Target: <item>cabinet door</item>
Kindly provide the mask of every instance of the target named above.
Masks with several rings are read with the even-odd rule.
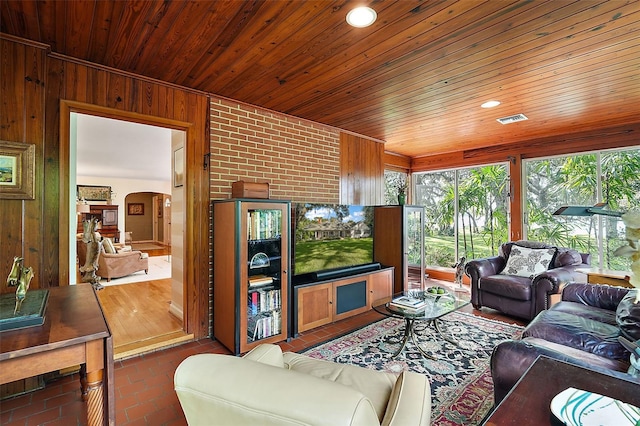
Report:
[[[242,273],[240,287],[241,298],[240,303],[240,327],[241,351],[244,352],[261,343],[274,342],[284,340],[288,334],[287,325],[288,253],[288,204],[276,203],[263,203],[243,202],[241,232],[244,249],[241,255]]]
[[[370,309],[368,303],[369,298],[367,288],[367,275],[359,276],[338,280],[333,283],[334,290],[333,303],[333,321],[341,320],[366,311]]]
[[[368,303],[370,307],[382,304],[383,302],[387,302],[391,300],[393,291],[393,268],[389,268],[378,272],[372,273],[369,278],[369,301]]]
[[[302,332],[326,324],[331,323],[333,319],[333,283],[322,284],[299,288],[297,291],[297,308],[298,332]]]
[[[118,224],[118,213],[117,209],[104,209],[102,213],[102,219],[103,225],[110,226],[117,226]]]

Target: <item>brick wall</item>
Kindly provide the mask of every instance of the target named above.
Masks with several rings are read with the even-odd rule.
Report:
[[[210,199],[230,199],[232,182],[242,180],[253,182],[269,182],[271,198],[297,201],[339,203],[340,161],[340,131],[332,127],[221,98],[211,97],[210,108],[210,145],[211,149],[210,170]]]

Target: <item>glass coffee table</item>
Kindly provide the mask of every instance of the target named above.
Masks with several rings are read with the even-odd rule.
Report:
[[[441,329],[438,319],[467,305],[470,303],[470,293],[463,291],[446,291],[442,294],[436,294],[425,291],[421,291],[412,290],[406,292],[395,294],[391,301],[374,305],[373,309],[377,312],[386,316],[403,319],[405,323],[403,340],[400,346],[393,355],[394,358],[399,355],[405,347],[410,338],[422,355],[430,359],[436,359],[433,355],[429,354],[422,349],[417,341],[414,326],[415,322],[426,322],[434,327],[437,333],[445,340],[453,344],[457,345],[457,341],[447,334],[446,331]],[[409,297],[424,301],[424,307],[415,312],[392,305],[391,302],[401,297]]]

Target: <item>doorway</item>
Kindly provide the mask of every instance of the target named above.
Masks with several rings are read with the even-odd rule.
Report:
[[[153,244],[165,247],[170,251],[171,245],[171,194],[154,192],[133,192],[126,195],[124,201],[124,206],[141,206],[141,214],[132,215],[127,212],[123,225],[125,241],[133,241],[138,244],[143,243]]]
[[[151,259],[160,256],[171,261],[171,234],[181,234],[184,227],[184,213],[170,207],[172,197],[183,198],[184,188],[175,188],[172,182],[172,154],[176,148],[184,146],[186,135],[185,131],[95,115],[72,112],[70,119],[70,194],[77,193],[78,185],[108,188],[109,197],[105,200],[77,199],[79,203],[103,204],[117,206],[118,215],[116,240],[128,250],[136,250],[134,242],[162,242],[162,248],[148,247],[140,251]],[[171,265],[169,278],[152,279],[150,271],[139,271],[134,274],[150,274],[139,278],[137,282],[123,284],[117,289],[107,285],[98,294],[114,337],[114,350],[116,359],[174,343],[178,340],[188,340],[194,336],[184,333],[185,315],[183,305],[184,284],[181,265]],[[130,231],[130,222],[143,222],[146,217],[148,224]],[[167,325],[168,327],[145,327],[151,317],[154,323]],[[127,300],[127,303],[111,303],[114,299]],[[139,324],[140,330],[130,330],[133,324]],[[69,251],[76,249],[74,243]]]

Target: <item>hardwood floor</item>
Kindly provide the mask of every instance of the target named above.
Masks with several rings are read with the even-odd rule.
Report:
[[[193,339],[193,335],[186,334],[183,330],[182,320],[169,313],[169,306],[171,299],[171,279],[165,279],[120,285],[106,286],[101,290],[97,294],[113,336],[115,359],[123,359],[131,356],[184,342]],[[154,250],[144,250],[151,256],[161,256],[170,254],[170,248]]]
[[[192,339],[193,335],[187,335],[183,330],[182,321],[169,313],[169,306],[171,298],[171,279],[166,279],[121,285],[107,286],[101,290],[97,294],[114,339],[114,351],[116,360],[162,347]]]
[[[165,246],[164,248],[158,249],[147,249],[141,250],[148,254],[150,257],[159,256],[170,255],[171,253],[171,247],[169,246]],[[136,250],[136,242],[132,243],[132,250]]]

